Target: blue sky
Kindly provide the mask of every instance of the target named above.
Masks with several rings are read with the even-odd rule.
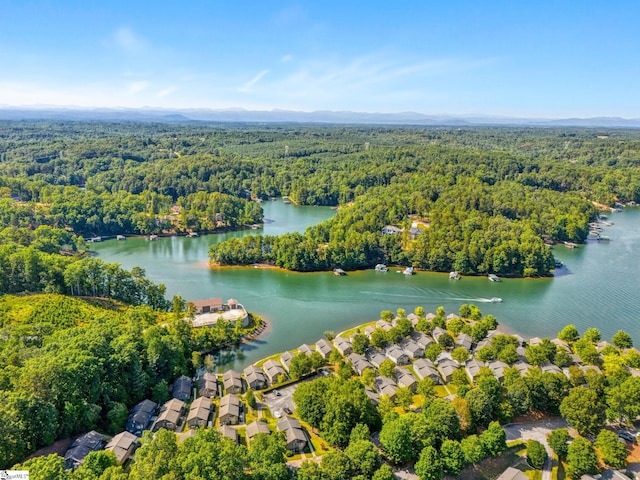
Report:
[[[428,114],[483,114],[555,118],[602,116],[640,117],[640,2],[630,1],[431,1],[320,1],[310,2],[186,1],[5,0],[0,7],[0,105],[61,105],[111,107],[218,108],[318,110],[346,110],[366,112],[394,112],[413,111]]]

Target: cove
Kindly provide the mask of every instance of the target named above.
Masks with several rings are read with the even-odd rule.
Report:
[[[242,354],[225,367],[238,369],[270,354],[295,348],[304,343],[314,343],[326,330],[340,331],[377,318],[381,310],[403,308],[408,312],[421,305],[429,312],[442,305],[448,313],[457,312],[461,303],[474,303],[486,314],[494,314],[506,330],[527,336],[554,337],[565,324],[574,323],[581,333],[591,327],[597,327],[608,341],[617,330],[626,330],[640,346],[639,260],[640,256],[640,209],[630,209],[608,216],[614,224],[605,228],[604,234],[612,238],[609,243],[591,241],[573,250],[557,244],[553,254],[566,265],[551,279],[505,279],[498,283],[489,282],[485,277],[463,277],[461,281],[450,280],[447,273],[419,273],[410,277],[400,274],[392,267],[385,273],[372,271],[348,272],[348,276],[336,277],[330,272],[298,273],[248,267],[211,269],[207,265],[209,245],[229,238],[263,233],[273,235],[303,229],[333,216],[334,210],[324,207],[298,207],[277,201],[263,203],[266,222],[263,230],[249,230],[197,237],[166,237],[153,242],[140,238],[130,238],[125,241],[110,240],[91,246],[106,262],[119,262],[127,269],[137,266],[144,268],[152,281],[166,284],[168,297],[178,294],[189,300],[212,297],[236,298],[249,310],[270,319],[272,331],[242,348]],[[489,303],[491,297],[503,297],[504,303]]]

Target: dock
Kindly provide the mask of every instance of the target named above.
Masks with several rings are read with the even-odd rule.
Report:
[[[346,273],[343,269],[339,268],[337,268],[333,270],[334,275],[339,276],[345,276],[346,274]]]

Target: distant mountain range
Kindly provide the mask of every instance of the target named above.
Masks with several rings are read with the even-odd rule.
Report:
[[[370,113],[343,111],[318,111],[308,112],[285,110],[256,111],[241,109],[174,109],[142,108],[136,109],[116,108],[36,107],[18,107],[0,106],[0,120],[80,120],[105,121],[176,122],[186,123],[193,122],[259,123],[314,123],[337,124],[413,125],[426,126],[461,126],[500,125],[552,127],[559,126],[631,128],[640,128],[640,118],[630,119],[615,117],[603,117],[552,119],[482,115],[429,115],[413,112],[389,113]]]

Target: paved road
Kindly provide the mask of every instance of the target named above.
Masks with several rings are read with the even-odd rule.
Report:
[[[542,480],[551,480],[552,476],[552,451],[547,442],[547,435],[558,428],[568,428],[568,423],[562,418],[553,418],[541,420],[536,422],[519,424],[508,424],[503,427],[506,433],[507,441],[520,440],[525,441],[531,439],[538,441],[544,445],[548,453],[548,457],[543,467],[542,474]]]

